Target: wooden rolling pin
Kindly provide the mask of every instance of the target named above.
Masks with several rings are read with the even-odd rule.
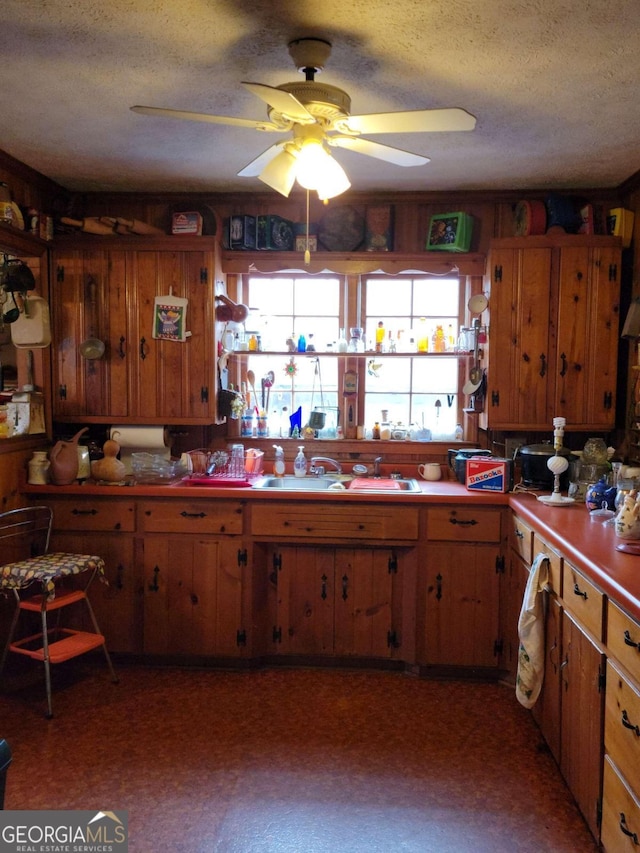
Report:
[[[113,226],[106,223],[95,217],[87,217],[81,220],[65,217],[60,218],[61,223],[77,228],[82,231],[88,233],[103,235],[114,234]]]
[[[129,220],[121,217],[116,217],[117,228],[123,228],[127,231],[135,234],[152,236],[153,235],[164,235],[166,232],[161,229],[136,219]]]

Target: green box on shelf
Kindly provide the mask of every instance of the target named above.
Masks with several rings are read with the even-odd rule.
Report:
[[[426,250],[457,252],[468,252],[470,248],[473,226],[473,217],[463,212],[454,212],[435,215],[431,217],[426,246]]]

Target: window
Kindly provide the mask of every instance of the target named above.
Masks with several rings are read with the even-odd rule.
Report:
[[[373,275],[361,278],[330,275],[251,275],[244,281],[243,300],[252,307],[245,334],[260,340],[262,355],[247,353],[246,368],[254,372],[256,397],[251,396],[251,407],[267,412],[270,436],[283,437],[289,435],[290,417],[301,406],[301,427],[306,425],[312,412],[324,413],[324,419],[313,418],[315,424],[325,420],[318,437],[334,437],[339,426],[362,424],[370,431],[375,421],[404,424],[415,438],[451,439],[461,418],[461,388],[467,363],[456,357],[458,330],[462,322],[464,283],[457,277]],[[349,340],[352,328],[363,328],[365,347],[364,355],[335,358],[342,330]],[[347,367],[358,373],[357,395],[345,397],[342,382]],[[442,357],[428,358],[415,354],[418,343],[433,354],[435,344]],[[384,331],[384,339],[376,353],[376,332]],[[297,350],[304,346],[305,356]]]

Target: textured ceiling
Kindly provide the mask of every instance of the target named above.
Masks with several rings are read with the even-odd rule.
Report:
[[[238,178],[235,173],[275,141],[274,136],[249,129],[135,115],[128,107],[141,104],[255,119],[266,118],[266,105],[239,84],[244,80],[276,85],[299,78],[286,48],[291,39],[317,35],[332,42],[333,52],[319,81],[339,86],[350,93],[353,113],[460,106],[478,117],[474,133],[376,135],[375,140],[431,157],[429,164],[405,169],[344,150],[335,155],[349,174],[354,190],[425,190],[614,187],[640,169],[640,33],[638,0],[402,0],[320,0],[314,3],[295,0],[112,0],[106,4],[75,0],[1,0],[2,84],[0,91],[0,148],[72,190],[161,191],[217,191],[265,189],[257,178]]]

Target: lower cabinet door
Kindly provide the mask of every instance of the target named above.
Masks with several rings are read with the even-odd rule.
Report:
[[[74,553],[90,553],[102,557],[105,563],[106,584],[95,578],[88,592],[88,597],[97,620],[101,633],[105,636],[107,647],[111,652],[138,653],[142,652],[142,614],[141,577],[136,561],[133,535],[110,532],[91,532],[53,531],[50,551],[64,551]],[[88,616],[84,613],[82,627],[87,630],[93,630]]]
[[[538,725],[556,762],[560,765],[560,747],[561,669],[561,652],[562,608],[554,594],[548,594],[547,600],[545,630],[544,678],[541,692],[532,710],[532,714]]]
[[[594,837],[600,835],[598,825],[602,778],[604,708],[604,674],[605,658],[598,647],[564,609],[562,621],[561,705],[561,771]]]
[[[496,562],[500,554],[499,546],[475,543],[461,544],[430,542],[428,548],[425,630],[424,664],[435,665],[497,667],[499,648],[499,576]]]
[[[243,563],[238,540],[192,535],[182,537],[146,535],[144,542],[144,652],[150,654],[204,656],[240,656],[243,645],[240,639],[243,631],[242,615]]]

